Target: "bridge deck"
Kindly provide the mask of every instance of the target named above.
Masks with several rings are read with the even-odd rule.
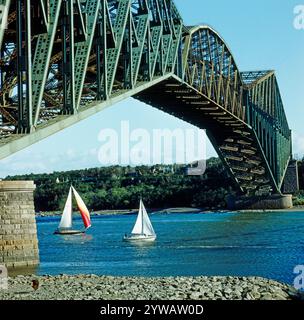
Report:
[[[1,25],[7,28],[0,28],[0,159],[7,156],[131,96],[202,128],[207,129],[207,134],[240,190],[246,195],[260,195],[280,192],[281,187],[291,155],[291,132],[288,125],[276,77],[273,71],[240,72],[229,48],[217,32],[207,26],[185,27],[173,0],[87,0],[53,0],[37,1],[35,6],[24,0],[3,0],[0,12]]]

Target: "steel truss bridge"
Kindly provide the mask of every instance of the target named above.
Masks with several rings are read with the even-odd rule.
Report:
[[[201,128],[207,129],[208,136],[241,192],[246,195],[262,196],[280,192],[284,178],[291,156],[291,133],[286,118],[277,80],[274,71],[240,72],[230,50],[218,33],[208,26],[186,27],[173,1],[167,0],[0,0],[0,159],[7,156],[104,109],[128,97],[133,97]]]

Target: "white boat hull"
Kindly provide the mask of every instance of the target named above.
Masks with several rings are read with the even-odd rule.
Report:
[[[156,240],[156,235],[152,235],[136,234],[130,234],[132,235],[124,236],[123,240],[129,242],[152,242]]]

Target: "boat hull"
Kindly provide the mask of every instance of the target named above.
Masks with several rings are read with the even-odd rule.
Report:
[[[152,242],[156,240],[156,236],[154,235],[149,236],[145,235],[127,235],[129,236],[124,236],[123,240],[129,242]]]
[[[84,234],[85,232],[86,231],[76,230],[71,229],[69,230],[57,230],[53,233],[55,234],[60,235],[73,235]]]

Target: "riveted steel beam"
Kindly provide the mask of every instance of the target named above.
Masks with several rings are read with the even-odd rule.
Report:
[[[291,134],[286,117],[277,79],[273,70],[240,72],[233,56],[227,45],[217,32],[208,26],[185,27],[173,0],[40,0],[36,1],[14,0],[0,0],[0,154],[6,156],[94,113],[112,104],[131,95],[166,112],[207,130],[212,142],[240,191],[249,195],[263,195],[280,191],[291,155]]]

